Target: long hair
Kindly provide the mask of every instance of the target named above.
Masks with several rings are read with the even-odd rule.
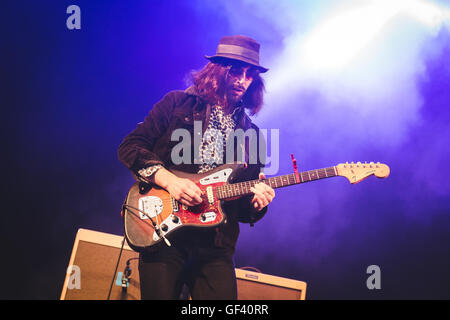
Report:
[[[232,65],[230,61],[223,59],[208,63],[204,68],[199,71],[191,73],[192,81],[198,95],[207,103],[218,103],[224,106],[227,106],[226,83],[229,71]],[[256,115],[261,110],[263,103],[263,94],[265,90],[264,81],[258,73],[254,78],[251,84],[242,98],[243,107],[249,110],[250,115]]]

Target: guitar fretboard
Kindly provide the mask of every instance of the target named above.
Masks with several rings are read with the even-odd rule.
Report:
[[[225,184],[216,188],[216,196],[221,199],[244,196],[253,193],[250,189],[260,182],[265,183],[274,189],[301,183],[304,183],[316,180],[337,176],[336,168],[334,166],[326,168],[307,171],[299,172],[299,180],[294,173],[286,175],[271,177],[264,180],[253,180],[232,184]]]

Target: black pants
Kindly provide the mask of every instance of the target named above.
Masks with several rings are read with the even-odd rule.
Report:
[[[170,247],[164,246],[152,253],[140,254],[139,267],[141,294],[141,299],[151,299],[168,300],[179,299],[184,283],[189,289],[192,299],[205,300],[233,300],[237,299],[237,292],[235,272],[233,260],[233,250],[225,248],[213,247],[192,247],[176,245]]]

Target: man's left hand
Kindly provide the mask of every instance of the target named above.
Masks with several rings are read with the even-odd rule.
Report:
[[[274,191],[271,187],[264,183],[259,183],[250,189],[254,194],[254,196],[251,202],[254,207],[257,211],[260,211],[265,207],[272,201],[275,196],[275,192]],[[260,173],[259,175],[259,179],[261,180],[265,179],[264,173]]]

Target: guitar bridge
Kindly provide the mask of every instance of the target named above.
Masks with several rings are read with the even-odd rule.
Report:
[[[171,196],[171,198],[170,196],[171,200],[172,208],[174,212],[178,212],[179,210],[179,205],[177,200]]]

